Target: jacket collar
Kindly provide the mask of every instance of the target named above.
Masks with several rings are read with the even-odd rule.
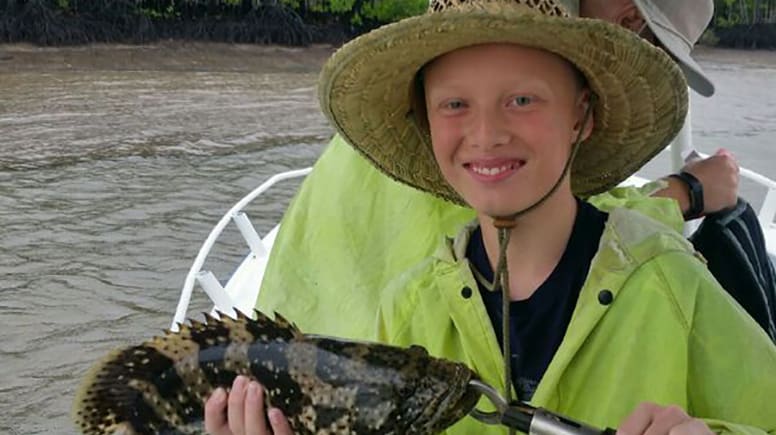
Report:
[[[598,251],[593,259],[589,273],[581,291],[565,337],[543,377],[532,399],[533,405],[553,409],[559,408],[557,388],[563,374],[586,339],[613,304],[625,283],[639,266],[661,254],[673,251],[694,252],[692,245],[680,234],[671,228],[640,213],[623,208],[617,208],[610,212],[600,242]],[[438,261],[460,267],[469,267],[465,255],[467,246],[472,234],[478,223],[475,221],[465,226],[455,238],[447,238],[434,255]],[[599,303],[599,294],[603,291],[611,292],[612,303],[606,304]],[[498,377],[503,377],[503,366]]]

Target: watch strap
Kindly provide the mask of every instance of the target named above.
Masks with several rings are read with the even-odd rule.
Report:
[[[683,171],[669,176],[679,180],[684,183],[689,193],[689,200],[690,206],[686,213],[684,213],[684,218],[687,220],[695,219],[702,216],[704,211],[704,207],[703,188],[701,182],[693,175],[688,172]]]

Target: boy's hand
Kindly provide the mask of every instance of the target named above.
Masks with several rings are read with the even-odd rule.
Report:
[[[643,402],[621,423],[616,435],[712,435],[713,433],[703,421],[691,417],[681,408],[677,406],[661,406],[653,403]]]
[[[265,418],[264,408],[263,387],[255,381],[250,381],[244,376],[238,376],[234,381],[231,391],[228,395],[223,388],[217,389],[205,404],[205,428],[208,433],[214,435],[289,435],[294,434],[287,420],[279,409],[270,407]],[[269,428],[267,422],[267,416],[270,422]]]

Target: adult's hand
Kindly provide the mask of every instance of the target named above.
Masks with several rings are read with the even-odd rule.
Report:
[[[293,435],[292,430],[282,411],[276,408],[268,409],[265,417],[264,394],[264,389],[258,382],[250,381],[246,376],[238,376],[234,380],[230,394],[221,388],[217,389],[205,403],[205,430],[212,435]],[[270,423],[268,428],[267,419]]]
[[[643,402],[621,423],[616,435],[712,435],[712,430],[701,420],[690,417],[683,409],[677,406],[661,406],[653,403]]]
[[[739,167],[734,156],[728,150],[720,149],[713,155],[705,159],[701,159],[687,163],[682,170],[691,174],[697,178],[703,186],[704,215],[734,207],[737,203],[739,183]]]

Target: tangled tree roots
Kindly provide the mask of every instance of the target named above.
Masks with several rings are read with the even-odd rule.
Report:
[[[174,15],[164,16],[149,14],[141,8],[139,0],[107,0],[71,1],[68,8],[64,9],[54,0],[0,0],[0,42],[31,42],[44,45],[62,45],[95,42],[120,42],[139,43],[152,41],[162,38],[175,38],[240,43],[278,44],[300,46],[309,45],[313,39],[313,28],[307,25],[293,8],[274,2],[252,6],[210,10],[197,3],[193,3]]]
[[[3,42],[14,42],[19,41],[32,42],[43,45],[55,45],[74,44],[90,42],[89,34],[85,33],[78,18],[67,14],[53,4],[46,0],[30,0],[21,5],[11,2],[6,7],[4,18],[0,24],[0,36]]]
[[[148,18],[137,13],[135,1],[131,0],[111,0],[79,2],[79,7],[72,10],[65,10],[56,5],[53,0],[29,0],[23,3],[8,1],[0,19],[0,42],[30,42],[42,45],[59,45],[80,44],[94,42],[144,42],[154,39],[155,35],[154,27]]]
[[[308,26],[311,36],[311,40],[320,43],[327,43],[335,45],[340,45],[347,41],[353,37],[353,32],[350,32],[348,28],[338,23],[333,24],[323,25],[312,25]]]
[[[311,44],[312,36],[310,30],[295,11],[283,5],[263,5],[252,11],[242,21],[215,23],[212,36],[214,40],[227,42],[273,44],[303,46]]]
[[[769,24],[737,25],[715,29],[715,34],[719,39],[718,45],[725,47],[751,49],[776,49],[776,24],[770,23]]]
[[[146,42],[156,39],[157,33],[154,25],[148,17],[139,13],[137,9],[137,2],[133,0],[101,0],[103,1],[83,2],[77,11],[82,15],[84,23],[88,23],[90,33],[94,35],[96,40],[103,42]]]

